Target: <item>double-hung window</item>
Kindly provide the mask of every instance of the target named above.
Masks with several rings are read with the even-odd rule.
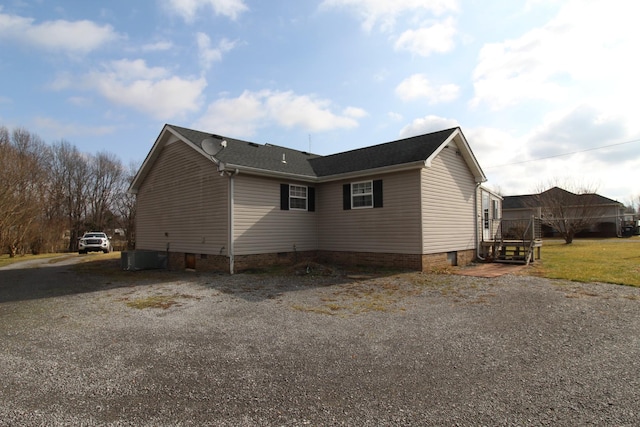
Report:
[[[301,185],[285,184],[280,184],[280,210],[299,210],[312,212],[315,211],[315,188]]]
[[[307,210],[307,187],[305,186],[289,185],[289,208],[292,210]]]
[[[343,210],[370,208],[383,208],[383,180],[370,180],[343,184]]]
[[[351,184],[351,206],[353,209],[362,208],[368,208],[373,207],[373,181],[366,181],[364,182],[356,182]]]

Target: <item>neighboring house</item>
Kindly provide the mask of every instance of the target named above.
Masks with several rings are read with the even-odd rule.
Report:
[[[270,144],[258,144],[170,125],[165,125],[132,183],[129,191],[137,195],[136,250],[167,251],[172,268],[193,268],[233,272],[269,265],[313,260],[341,264],[389,266],[422,270],[468,263],[475,259],[481,232],[479,207],[484,206],[480,186],[486,179],[460,128],[455,128],[327,156],[320,156]]]
[[[554,212],[553,207],[545,209],[542,200],[552,200],[554,204],[565,203],[564,215],[571,219],[584,217],[592,224],[575,235],[579,237],[612,237],[621,236],[624,213],[624,205],[619,202],[594,193],[582,194],[578,195],[558,187],[554,187],[541,193],[537,194],[510,196],[505,196],[503,200],[503,219],[508,220],[528,219],[533,216],[544,220],[545,213]],[[543,224],[543,233],[547,236],[554,236],[557,232],[550,227]]]

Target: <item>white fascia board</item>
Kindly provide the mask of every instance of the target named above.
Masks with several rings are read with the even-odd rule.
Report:
[[[348,179],[352,179],[374,175],[378,175],[382,174],[423,168],[425,165],[423,161],[416,162],[399,165],[357,171],[321,177],[315,177],[311,176],[254,168],[238,165],[221,163],[217,166],[219,171],[238,171],[238,173],[247,173],[253,175],[273,178],[290,179],[310,183],[322,183]]]

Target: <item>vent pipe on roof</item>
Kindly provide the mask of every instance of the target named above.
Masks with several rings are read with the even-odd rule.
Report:
[[[282,163],[284,164],[288,163],[286,161],[285,155],[283,152],[282,159]]]

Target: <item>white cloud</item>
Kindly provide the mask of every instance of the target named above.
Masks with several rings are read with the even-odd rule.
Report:
[[[258,92],[244,91],[238,98],[226,98],[220,99],[210,104],[205,114],[195,124],[196,128],[207,129],[219,133],[232,135],[240,137],[251,137],[259,128],[275,123],[285,128],[300,127],[307,131],[318,132],[341,128],[353,128],[358,126],[357,119],[363,117],[367,114],[364,110],[354,107],[348,107],[344,109],[341,115],[331,112],[331,101],[317,98],[311,95],[297,95],[290,91],[283,92],[263,90]]]
[[[343,114],[348,117],[351,117],[357,119],[366,117],[368,114],[365,110],[360,108],[354,107],[348,107],[343,110]]]
[[[413,18],[417,14],[426,12],[438,15],[448,12],[454,12],[458,10],[458,2],[454,0],[396,0],[392,1],[388,0],[324,0],[319,7],[324,8],[344,8],[349,9],[356,13],[362,21],[362,27],[367,31],[371,31],[376,25],[380,26],[382,30],[391,30],[395,25],[396,20],[401,16],[405,14],[411,14]]]
[[[457,120],[445,118],[433,115],[429,115],[422,118],[418,118],[408,125],[402,128],[399,134],[399,138],[406,138],[432,132],[455,127],[459,126]]]
[[[435,87],[429,82],[426,75],[422,74],[415,74],[403,80],[396,88],[395,92],[398,97],[404,101],[408,101],[423,98],[428,100],[432,104],[444,102],[449,102],[455,100],[459,95],[460,90],[458,86],[454,84],[446,84],[441,86]]]
[[[82,125],[71,123],[62,123],[55,119],[47,117],[34,117],[34,123],[36,127],[45,131],[44,133],[56,138],[69,138],[75,136],[101,136],[113,133],[116,129],[112,126],[94,126]]]
[[[162,0],[170,12],[177,14],[187,22],[193,22],[195,17],[200,14],[201,10],[211,9],[215,15],[222,15],[234,20],[242,13],[249,10],[243,0]]]
[[[568,111],[562,110],[549,114],[542,125],[532,131],[529,137],[530,143],[530,153],[533,158],[539,158],[589,149],[623,141],[628,135],[624,120],[619,116],[605,115],[595,107],[587,105],[581,105]],[[593,153],[604,161],[615,163],[624,160],[624,157],[611,157],[605,153]]]
[[[173,43],[168,41],[159,41],[157,42],[151,43],[143,45],[141,49],[144,52],[154,52],[165,51],[169,50],[173,47]]]
[[[93,51],[108,43],[121,38],[110,25],[99,25],[89,20],[73,21],[58,20],[54,21],[46,21],[38,24],[34,23],[34,19],[0,13],[0,40],[5,39],[17,43],[52,51],[83,54]]]
[[[494,109],[499,109],[533,99],[559,103],[587,97],[600,98],[614,105],[613,97],[620,99],[623,93],[630,99],[629,89],[634,92],[634,102],[639,94],[637,76],[640,71],[640,61],[630,61],[629,55],[637,49],[637,41],[640,37],[640,27],[635,23],[640,6],[628,2],[601,0],[587,2],[574,0],[562,4],[558,14],[544,26],[528,31],[520,37],[499,43],[486,44],[481,50],[478,63],[473,74],[475,96],[470,105],[477,106],[483,103]]]
[[[207,34],[200,32],[196,34],[196,38],[201,66],[206,70],[210,68],[213,62],[221,61],[223,54],[230,51],[236,46],[236,42],[229,41],[228,39],[224,38],[219,42],[217,47],[213,48],[211,46],[211,40]]]
[[[637,154],[637,145],[633,143],[618,145],[611,144],[632,140],[624,131],[618,118],[603,115],[591,107],[584,106],[572,111],[560,111],[549,115],[539,127],[523,135],[516,135],[514,131],[487,127],[463,129],[465,134],[481,166],[489,179],[488,186],[500,189],[503,195],[529,194],[548,187],[550,182],[585,184],[597,188],[597,192],[612,199],[624,200],[629,187],[629,178],[636,176],[640,163],[640,158]],[[599,135],[614,139],[604,143],[597,143]],[[590,149],[604,145],[613,145],[605,148]]]
[[[451,16],[443,21],[438,22],[430,26],[426,26],[415,30],[408,30],[402,33],[396,41],[394,46],[396,50],[405,50],[420,56],[426,57],[433,53],[443,53],[451,51],[455,46],[454,37],[456,33],[455,21]]]
[[[196,78],[187,79],[171,75],[168,69],[160,67],[147,67],[145,60],[120,60],[112,62],[106,66],[105,70],[89,74],[84,80],[86,86],[95,90],[112,103],[132,108],[160,120],[166,120],[182,116],[187,113],[197,111],[201,104],[201,95],[208,82],[203,78]]]
[[[401,114],[394,112],[388,112],[387,115],[392,121],[399,121],[403,120],[403,116]]]

